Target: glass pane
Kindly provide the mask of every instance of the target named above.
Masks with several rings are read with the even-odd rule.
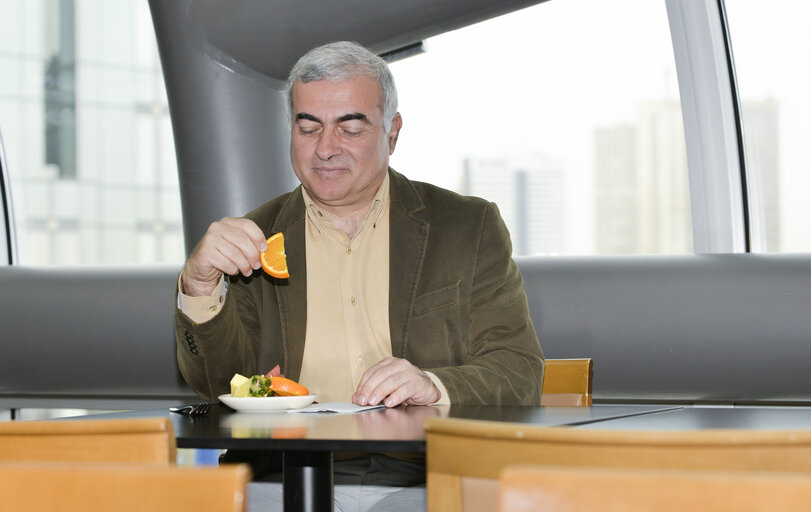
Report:
[[[427,53],[393,63],[404,126],[391,165],[409,177],[496,201],[511,231],[515,254],[655,254],[692,252],[692,234],[684,136],[675,65],[664,2],[645,0],[568,0],[549,2],[426,40]]]
[[[179,190],[168,108],[148,3],[142,0],[2,0],[0,22],[0,122],[9,168],[20,264],[180,263],[184,258]]]
[[[755,233],[753,249],[763,252],[811,252],[811,232],[806,225],[811,212],[808,196],[811,186],[811,157],[807,151],[808,142],[811,138],[811,94],[811,62],[811,33],[808,26],[811,19],[811,3],[788,0],[773,0],[764,9],[764,3],[753,0],[726,0],[726,7],[742,109],[747,165],[750,177],[751,216]]]

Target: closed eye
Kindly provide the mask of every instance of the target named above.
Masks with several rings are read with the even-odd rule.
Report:
[[[341,132],[350,137],[354,137],[360,135],[371,123],[368,117],[364,114],[355,112],[355,113],[345,114],[337,119]]]
[[[341,127],[340,129],[343,134],[350,137],[355,137],[360,135],[363,131],[362,129],[354,129],[351,127]]]
[[[310,114],[301,112],[296,115],[296,122],[300,134],[305,135],[315,135],[320,129],[322,124],[318,118]]]
[[[319,127],[307,127],[299,126],[299,133],[306,136],[315,134],[319,131]]]

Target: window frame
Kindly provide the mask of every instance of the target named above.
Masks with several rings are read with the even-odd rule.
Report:
[[[3,143],[2,132],[0,132],[0,210],[3,214],[3,222],[0,222],[0,239],[2,239],[5,250],[0,250],[0,265],[14,265],[17,261],[16,238],[15,233],[14,214],[11,199],[11,195],[10,178]]]
[[[749,206],[740,107],[723,0],[665,0],[672,39],[682,106],[688,166],[688,178],[690,187],[694,253],[748,253],[751,247],[750,238]]]

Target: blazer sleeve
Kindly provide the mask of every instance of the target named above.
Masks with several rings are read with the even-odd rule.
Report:
[[[256,308],[261,307],[260,294],[255,291],[257,287],[235,282],[239,278],[232,278],[221,311],[213,318],[203,323],[195,323],[175,306],[175,329],[178,364],[182,375],[190,387],[203,399],[213,401],[221,394],[230,392],[229,383],[235,373],[243,373],[256,366],[260,327]]]
[[[451,403],[505,404],[539,405],[544,366],[544,356],[531,319],[522,277],[516,262],[512,258],[512,249],[508,230],[495,204],[489,203],[483,213],[470,293],[469,336],[466,355],[460,365],[428,369],[445,384]]]

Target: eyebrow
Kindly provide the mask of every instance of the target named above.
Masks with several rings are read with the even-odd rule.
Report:
[[[321,120],[314,116],[310,114],[306,113],[297,113],[296,116],[296,121],[303,120],[307,120],[319,123],[321,123]]]
[[[337,120],[339,123],[352,120],[358,120],[363,122],[367,124],[371,124],[368,118],[365,114],[359,113],[349,113],[351,114],[346,114],[338,118]]]
[[[365,114],[356,112],[343,115],[336,119],[338,123],[354,120],[358,120],[363,122],[366,124],[372,124],[368,118]],[[296,113],[296,121],[302,120],[306,120],[318,123],[323,124],[321,120],[315,116],[304,112]]]

